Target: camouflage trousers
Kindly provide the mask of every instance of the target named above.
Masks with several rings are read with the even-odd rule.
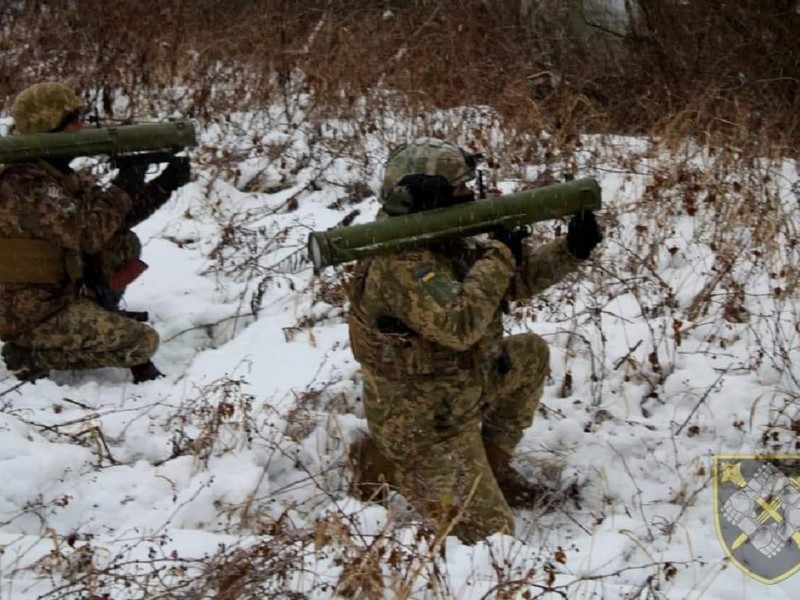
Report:
[[[100,307],[92,298],[92,291],[87,291],[87,297],[81,297],[30,329],[8,341],[22,348],[33,351],[37,365],[48,369],[67,370],[79,370],[106,367],[130,367],[148,362],[159,345],[159,336],[153,328]],[[103,275],[108,278],[127,264],[141,255],[141,244],[136,234],[128,230],[123,230],[114,235],[109,241],[94,257]]]
[[[422,514],[434,521],[437,528],[452,526],[452,533],[467,543],[473,543],[495,532],[514,534],[513,515],[498,485],[486,456],[484,439],[512,454],[525,429],[530,426],[542,394],[544,381],[549,369],[549,350],[545,340],[534,334],[521,334],[504,338],[503,344],[509,361],[502,365],[491,365],[481,373],[465,372],[452,376],[418,377],[402,380],[386,379],[364,369],[364,399],[366,416],[372,438],[383,455],[396,468],[397,487]]]
[[[88,298],[80,298],[10,341],[19,347],[33,351],[37,365],[48,369],[67,370],[79,370],[106,367],[129,367],[146,363],[156,351],[160,338],[153,327],[104,309]]]

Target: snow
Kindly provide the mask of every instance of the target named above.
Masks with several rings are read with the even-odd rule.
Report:
[[[798,331],[794,271],[798,256],[788,238],[797,226],[797,167],[790,159],[757,165],[774,176],[760,191],[780,222],[768,259],[752,254],[762,242],[757,229],[717,219],[717,205],[701,201],[707,191],[697,191],[696,213],[687,215],[671,182],[653,192],[654,179],[682,168],[709,178],[722,168],[689,141],[682,155],[662,153],[654,140],[586,136],[577,154],[549,167],[553,174],[577,166],[580,176],[595,176],[603,186],[606,239],[597,258],[582,274],[517,307],[507,322],[509,332],[536,331],[551,343],[551,372],[537,419],[518,447],[516,463],[526,474],[580,486],[580,500],[554,512],[516,511],[516,537],[497,534],[470,548],[452,537],[439,541],[419,535],[416,517],[398,496],[387,509],[348,497],[347,444],[367,428],[360,402],[361,382],[349,345],[336,267],[316,276],[300,256],[309,231],[334,226],[355,209],[354,223],[369,222],[378,208],[374,195],[360,202],[348,197],[347,187],[361,182],[377,190],[381,165],[393,143],[415,134],[438,132],[465,143],[478,128],[501,149],[512,150],[523,134],[507,131],[487,107],[468,107],[410,117],[399,113],[368,132],[363,123],[332,120],[317,128],[304,120],[302,100],[292,113],[277,106],[203,126],[201,147],[191,153],[196,178],[138,229],[150,267],[128,290],[125,303],[130,310],[147,310],[163,341],[154,360],[167,377],[136,386],[122,370],[66,373],[12,390],[15,381],[0,366],[0,384],[9,390],[0,400],[0,600],[69,597],[91,590],[129,599],[182,583],[201,597],[214,596],[207,568],[245,554],[261,565],[261,597],[291,591],[322,599],[345,593],[358,556],[373,556],[376,576],[362,597],[487,598],[519,579],[518,597],[621,598],[795,598],[794,577],[768,587],[731,566],[715,535],[711,457],[715,454],[796,453]],[[515,189],[542,172],[541,164],[511,163],[490,175],[504,191]],[[726,279],[712,286],[726,235],[739,251]],[[748,188],[728,185],[737,172],[718,177],[730,203],[741,203]],[[740,323],[724,317],[736,297],[743,315]],[[550,239],[556,223],[537,224],[534,235]],[[530,134],[537,149],[551,143],[546,135]],[[287,559],[282,568],[270,561],[270,551]],[[229,151],[234,164],[221,162],[219,149]]]

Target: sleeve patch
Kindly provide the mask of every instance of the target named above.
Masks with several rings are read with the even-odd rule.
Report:
[[[440,305],[445,306],[452,302],[458,296],[458,286],[447,278],[442,276],[435,271],[431,265],[426,265],[415,272],[414,277],[421,285],[425,292],[429,295]]]
[[[436,276],[431,265],[425,265],[416,272],[414,276],[418,281],[428,281]]]

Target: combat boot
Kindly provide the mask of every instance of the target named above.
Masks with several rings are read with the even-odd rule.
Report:
[[[371,437],[363,437],[358,439],[350,445],[349,454],[352,476],[350,487],[350,495],[364,502],[371,502],[387,503],[390,489],[395,482],[395,468],[390,461],[381,454]]]
[[[164,376],[164,374],[159,371],[152,361],[148,361],[148,362],[130,367],[130,371],[133,377],[133,383],[137,384],[140,383],[153,380]]]
[[[1,353],[7,368],[19,381],[26,382],[32,382],[49,375],[49,369],[40,364],[33,350],[19,346],[9,342],[3,344]]]
[[[530,482],[511,465],[512,456],[496,445],[484,439],[484,443],[487,459],[498,484],[509,506],[513,508],[532,508],[538,505],[548,491],[546,487]]]

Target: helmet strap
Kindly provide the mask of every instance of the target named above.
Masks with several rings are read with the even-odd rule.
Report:
[[[478,188],[478,198],[482,199],[486,199],[486,190],[484,185],[483,170],[477,170]]]
[[[76,111],[71,111],[65,114],[58,125],[54,128],[48,131],[50,133],[57,133],[63,131],[71,123],[80,119],[81,115],[81,111],[74,110]]]

